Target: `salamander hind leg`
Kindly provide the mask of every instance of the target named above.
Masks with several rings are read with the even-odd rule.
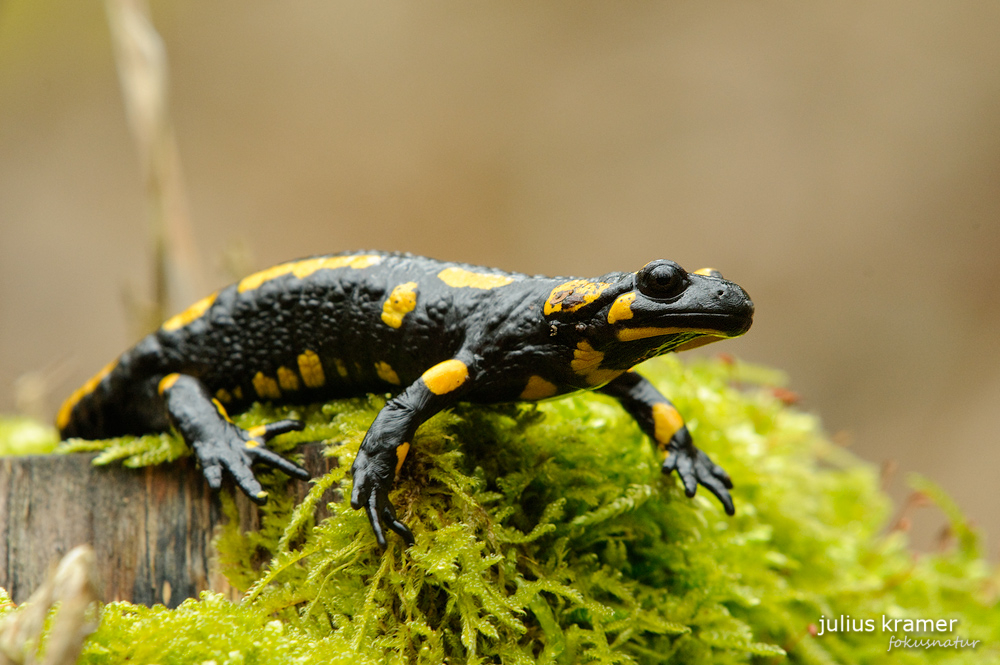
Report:
[[[385,527],[396,533],[410,545],[414,543],[414,537],[408,527],[397,518],[395,508],[387,496],[410,447],[410,442],[419,425],[436,413],[455,404],[459,397],[468,390],[473,382],[470,358],[446,360],[431,367],[415,382],[387,403],[379,413],[367,432],[352,466],[353,487],[350,505],[355,509],[366,509],[377,543],[386,548]]]
[[[635,372],[627,372],[601,388],[601,392],[616,398],[635,419],[643,430],[666,455],[661,470],[666,474],[676,471],[682,482],[688,497],[693,497],[699,484],[703,485],[717,497],[729,516],[736,513],[729,490],[733,487],[730,477],[722,467],[715,463],[702,451],[695,446],[682,417],[673,405],[647,380]]]
[[[245,430],[235,425],[229,418],[223,406],[209,394],[204,385],[194,377],[173,373],[160,380],[158,390],[163,399],[170,421],[193,450],[201,465],[203,473],[210,487],[219,489],[224,473],[232,477],[241,490],[257,503],[263,503],[267,497],[251,468],[253,463],[260,462],[276,468],[293,477],[304,480],[310,477],[306,470],[265,447],[267,441],[284,432],[302,430],[303,422],[295,420],[284,420]]]

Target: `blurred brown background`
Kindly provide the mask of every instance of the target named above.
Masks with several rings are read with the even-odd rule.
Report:
[[[488,3],[154,2],[152,14],[169,53],[173,115],[196,244],[206,267],[202,292],[232,281],[224,265],[255,269],[301,255],[361,248],[402,250],[526,272],[591,276],[668,256],[692,270],[710,264],[747,288],[758,306],[755,327],[747,337],[708,348],[787,370],[804,403],[866,459],[898,461],[901,473],[918,470],[941,482],[989,533],[1000,534],[1000,139],[1000,3],[854,0],[818,3]],[[17,377],[44,369],[56,382],[46,415],[75,387],[134,340],[121,294],[149,290],[149,251],[142,179],[121,96],[102,3],[0,0],[0,412],[14,412]],[[928,546],[943,520],[931,510],[916,517],[919,541]],[[895,497],[906,496],[902,474],[892,483]]]

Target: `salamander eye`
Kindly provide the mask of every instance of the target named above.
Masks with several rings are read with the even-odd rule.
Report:
[[[679,294],[687,284],[686,272],[674,262],[666,260],[656,260],[648,264],[636,274],[636,284],[642,294],[650,298],[663,299],[671,298]]]

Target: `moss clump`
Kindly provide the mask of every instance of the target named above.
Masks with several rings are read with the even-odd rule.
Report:
[[[444,663],[749,663],[978,663],[999,656],[1000,610],[994,601],[998,577],[980,558],[977,536],[945,496],[924,480],[921,488],[944,507],[959,538],[951,552],[914,557],[900,533],[881,534],[890,509],[874,471],[825,439],[815,418],[788,407],[762,386],[777,381],[770,371],[715,360],[683,364],[669,357],[643,367],[685,414],[696,441],[733,476],[737,515],[729,519],[703,489],[693,501],[685,498],[674,477],[662,477],[654,450],[617,403],[590,393],[542,404],[460,409],[439,415],[421,427],[392,498],[417,540],[407,552],[395,537],[385,552],[378,549],[364,514],[341,503],[330,504],[332,516],[314,525],[314,514],[325,491],[339,485],[349,495],[351,463],[366,429],[383,403],[380,398],[345,400],[307,409],[255,409],[241,418],[245,426],[280,417],[304,416],[310,427],[284,438],[284,444],[326,438],[340,466],[317,482],[302,505],[271,501],[258,534],[240,534],[233,525],[220,537],[219,550],[231,580],[247,594],[239,606],[208,594],[173,611],[114,603],[105,607],[101,626],[84,648],[84,663],[271,663]],[[959,619],[955,632],[935,637],[980,641],[976,648],[887,649],[890,635],[880,631],[882,617]],[[145,461],[174,454],[161,436],[111,444],[106,456]],[[821,621],[842,616],[874,620],[875,631],[812,634]],[[273,497],[284,480],[267,474]],[[271,561],[256,569],[262,551]]]

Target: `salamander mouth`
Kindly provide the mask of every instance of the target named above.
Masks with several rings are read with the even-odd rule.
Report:
[[[622,327],[617,332],[618,339],[623,342],[670,336],[682,336],[686,339],[703,335],[724,338],[739,336],[746,332],[752,324],[752,315],[739,313],[715,313],[693,312],[691,313],[672,313],[656,325],[629,327]]]

